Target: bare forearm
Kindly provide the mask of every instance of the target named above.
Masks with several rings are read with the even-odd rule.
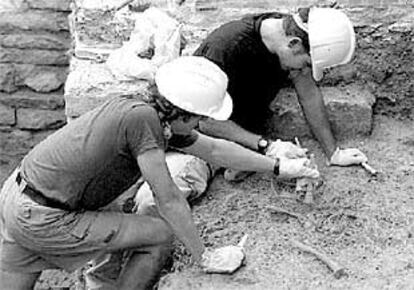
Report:
[[[244,129],[237,124],[230,120],[224,121],[219,121],[211,119],[200,121],[199,128],[201,132],[207,135],[226,140],[232,141],[254,150],[258,150],[257,146],[258,142],[261,137]]]
[[[200,134],[197,142],[192,146],[185,149],[186,152],[199,157],[209,162],[223,167],[227,167],[239,170],[263,172],[268,172],[273,170],[275,163],[274,159],[258,153],[233,142],[215,138]]]
[[[179,240],[183,242],[187,249],[191,252],[194,260],[199,260],[204,249],[204,247],[200,239],[195,225],[193,221],[190,209],[183,195],[174,182],[171,177],[166,164],[164,151],[160,149],[153,149],[145,152],[137,157],[138,164],[145,179],[150,185],[156,201],[157,207],[161,216],[170,226],[172,230]]]
[[[326,109],[323,101],[323,97],[321,91],[310,77],[306,75],[297,75],[294,81],[295,88],[298,95],[298,98],[303,110],[305,116],[314,135],[321,145],[326,155],[330,158],[335,150],[336,148],[336,142],[332,133],[328,118],[327,117]]]
[[[185,200],[175,200],[159,207],[159,211],[164,220],[169,224],[177,238],[180,240],[191,253],[194,260],[197,261],[201,258],[201,256],[204,251],[204,246],[198,234],[197,229],[192,219],[191,212]]]

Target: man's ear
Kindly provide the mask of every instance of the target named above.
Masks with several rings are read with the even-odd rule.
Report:
[[[301,38],[297,37],[292,37],[289,39],[288,46],[293,52],[293,54],[300,54],[304,52],[304,47]]]

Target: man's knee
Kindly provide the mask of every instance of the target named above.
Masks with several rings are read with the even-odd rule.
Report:
[[[5,290],[25,290],[34,289],[34,286],[38,277],[40,276],[41,272],[35,273],[25,273],[13,272],[5,271],[0,269],[0,289]]]
[[[160,231],[159,233],[160,235],[160,245],[171,245],[174,239],[174,235],[171,228],[169,228],[169,227],[165,229]]]

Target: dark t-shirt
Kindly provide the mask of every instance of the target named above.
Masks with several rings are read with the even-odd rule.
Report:
[[[203,56],[217,64],[229,77],[228,91],[233,99],[234,106],[232,115],[230,119],[247,129],[257,133],[263,130],[265,120],[269,111],[269,104],[275,97],[279,89],[287,83],[288,72],[282,70],[278,56],[274,54],[270,53],[262,41],[260,33],[260,27],[263,20],[269,18],[281,18],[284,14],[276,13],[264,13],[266,14],[251,15],[239,20],[233,21],[225,24],[216,29],[208,36],[194,53],[194,55]]]
[[[167,145],[158,114],[154,108],[141,101],[129,98],[117,97],[107,102],[70,123],[51,135],[38,145],[24,158],[21,168],[22,175],[28,183],[48,197],[56,199],[68,205],[71,209],[78,210],[84,209],[91,210],[97,209],[108,204],[137,181],[141,174],[137,161],[137,156],[151,149],[165,149]],[[174,137],[170,145],[179,148],[189,146],[197,140],[197,134],[189,136]]]

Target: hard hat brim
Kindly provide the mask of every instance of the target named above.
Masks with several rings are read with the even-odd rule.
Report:
[[[323,68],[320,68],[316,66],[314,62],[312,62],[312,75],[315,81],[320,81],[323,77]]]
[[[231,115],[233,108],[233,102],[231,97],[226,91],[226,94],[224,98],[222,106],[219,111],[216,112],[209,115],[207,116],[215,120],[222,121],[228,120],[228,119]]]

